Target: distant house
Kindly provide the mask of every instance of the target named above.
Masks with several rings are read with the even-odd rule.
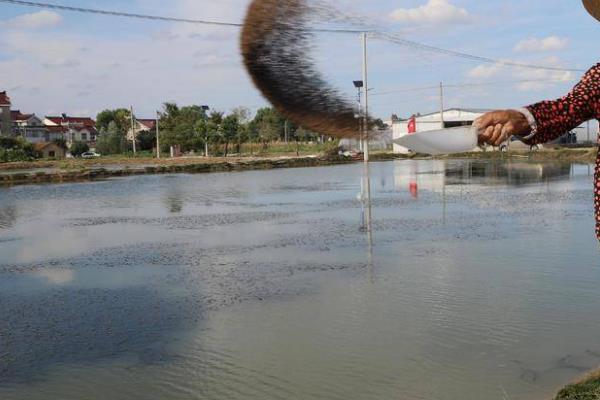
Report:
[[[0,136],[12,136],[11,108],[11,102],[5,90],[0,93]]]
[[[58,145],[54,143],[34,143],[34,149],[44,158],[64,159],[66,156],[66,150]]]
[[[43,122],[50,132],[58,133],[62,132],[63,136],[66,141],[68,146],[70,146],[75,142],[84,142],[91,146],[95,146],[96,139],[98,134],[96,128],[96,122],[92,119],[88,117],[71,117],[64,114],[61,116],[46,116]]]
[[[54,138],[51,139],[48,131],[44,125],[42,120],[34,114],[24,114],[19,111],[21,110],[11,110],[11,116],[12,132],[13,136],[18,136],[22,137],[31,143],[42,143],[54,140]]]
[[[66,142],[65,136],[67,129],[61,126],[49,126],[45,125],[45,127],[47,131],[48,139],[47,141],[49,142],[57,140],[65,140]]]
[[[137,138],[141,133],[146,132],[154,132],[156,129],[156,119],[135,119],[135,137]],[[127,135],[127,141],[133,141],[134,135],[131,129],[129,129]]]

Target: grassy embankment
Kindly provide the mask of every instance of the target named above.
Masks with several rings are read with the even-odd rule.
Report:
[[[561,390],[555,400],[600,400],[600,371],[591,374],[582,380],[576,383],[570,385]]]

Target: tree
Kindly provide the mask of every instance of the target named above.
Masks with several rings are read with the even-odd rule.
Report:
[[[205,118],[197,122],[194,128],[194,147],[197,148],[205,147],[205,152],[206,152],[205,156],[208,156],[207,152],[208,142],[208,122]]]
[[[241,106],[239,106],[232,110],[231,114],[237,117],[239,123],[242,124],[247,124],[250,120],[251,113],[249,109],[245,107]]]
[[[141,131],[137,136],[137,140],[139,144],[139,149],[142,151],[149,151],[153,150],[156,144],[156,131]]]
[[[212,111],[209,117],[208,118],[209,121],[215,123],[213,124],[219,125],[223,122],[224,114],[223,112],[219,111]]]
[[[0,162],[25,161],[29,161],[40,156],[35,150],[33,145],[21,137],[12,138],[8,137],[0,137]]]
[[[219,144],[223,142],[222,126],[224,113],[218,111],[214,111],[208,116],[208,120],[206,122],[206,137],[209,144]]]
[[[208,144],[218,144],[222,142],[221,125],[212,120],[209,119],[206,124],[206,137]]]
[[[83,142],[80,142],[76,141],[71,145],[70,152],[74,157],[79,157],[84,153],[89,151],[89,147],[87,143]]]
[[[131,111],[120,107],[120,109],[109,110],[105,110],[99,113],[96,118],[96,126],[99,132],[104,133],[108,131],[109,126],[111,122],[115,123],[118,130],[124,134],[126,134],[131,128]]]
[[[259,132],[259,138],[263,144],[263,147],[266,148],[270,142],[276,140],[279,136],[279,132],[277,126],[271,118],[265,118],[258,124]]]
[[[252,122],[251,117],[251,111],[245,107],[241,106],[232,110],[231,114],[237,117],[239,126],[238,132],[235,138],[235,140],[237,147],[237,153],[241,155],[241,144],[248,141],[252,141],[253,137],[253,130],[251,126]]]
[[[273,107],[266,107],[258,110],[252,122],[253,122],[252,128],[256,129],[257,138],[262,142],[264,147],[266,148],[269,142],[280,139],[284,136],[284,126],[285,120]]]
[[[223,119],[222,126],[222,137],[225,144],[225,152],[224,154],[226,158],[228,154],[228,147],[230,142],[234,141],[238,138],[240,127],[239,121],[237,115],[232,114]]]
[[[131,129],[131,114],[130,110],[121,108],[112,110],[105,110],[99,113],[96,118],[96,126],[100,133],[97,140],[97,149],[103,154],[120,154],[129,151],[130,146],[127,142],[127,136]]]
[[[201,122],[207,119],[206,113],[199,105],[187,106],[179,108],[175,103],[165,103],[159,122],[159,128],[161,132],[161,141],[163,146],[167,149],[173,145],[179,145],[183,151],[200,150],[204,144],[204,135],[198,132],[198,128],[201,127]]]
[[[300,142],[306,142],[315,137],[316,135],[312,132],[305,129],[301,127],[299,127],[295,132],[294,136],[296,141],[296,155],[299,156],[300,152]]]
[[[305,129],[301,127],[299,127],[295,132],[294,136],[296,139],[296,141],[303,142],[307,142],[315,139],[318,135],[311,131]]]
[[[105,132],[100,135],[97,140],[96,148],[100,153],[109,155],[112,154],[119,154],[123,153],[127,146],[125,134],[122,133],[118,127],[116,121],[111,121],[108,126]]]

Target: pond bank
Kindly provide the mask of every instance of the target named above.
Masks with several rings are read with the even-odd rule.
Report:
[[[582,380],[573,384],[569,385],[560,391],[555,400],[596,400],[600,399],[600,370],[598,370],[582,379]]]
[[[0,164],[0,185],[17,185],[33,183],[47,183],[80,182],[124,176],[151,174],[192,173],[203,173],[256,170],[327,166],[361,162],[355,158],[315,156],[287,157],[252,157],[213,158],[195,157],[157,160],[150,158],[105,158],[93,160],[42,161]],[[533,153],[523,152],[512,152],[508,153],[492,152],[465,153],[448,156],[432,157],[418,154],[400,155],[389,153],[374,153],[371,157],[371,161],[387,161],[403,159],[471,159],[494,160],[512,159],[536,162],[556,161],[590,163],[596,159],[596,148],[586,148],[584,149],[561,149],[547,150]]]
[[[33,164],[33,168],[22,165],[17,169],[0,169],[0,185],[16,185],[34,183],[48,183],[81,182],[125,176],[153,174],[194,173],[203,173],[290,168],[311,167],[333,165],[355,162],[355,160],[340,158],[297,157],[291,158],[240,159],[224,161],[193,159],[164,160],[163,163],[148,161],[161,161],[159,160],[133,160],[139,162],[130,162],[107,164],[81,163],[78,168],[58,168],[53,165],[47,165]]]

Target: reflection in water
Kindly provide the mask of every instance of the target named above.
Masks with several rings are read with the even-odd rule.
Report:
[[[17,219],[17,208],[13,205],[8,206],[0,207],[0,229],[6,229],[12,227],[15,223]]]
[[[64,285],[70,283],[74,280],[75,274],[74,270],[67,269],[46,268],[34,272],[35,276],[39,277],[46,280],[50,283],[54,285]]]
[[[363,173],[361,181],[361,196],[360,194],[362,208],[361,209],[361,230],[366,233],[367,241],[367,264],[371,277],[373,277],[373,226],[371,194],[371,179],[370,162],[363,163]],[[385,187],[385,180],[382,180],[382,187]]]
[[[174,192],[176,193],[171,193],[165,198],[165,202],[170,213],[175,214],[181,213],[182,212],[184,203],[180,193]]]
[[[563,177],[570,177],[572,170],[572,166],[569,162],[564,164],[556,163],[507,162],[468,161],[459,165],[449,165],[446,170],[445,177],[446,175],[448,185],[458,185],[474,181],[481,181],[486,184],[497,184],[500,182],[516,186],[540,182]]]
[[[173,177],[164,188],[165,192],[163,195],[165,204],[169,213],[174,214],[178,214],[183,211],[184,203],[184,193],[181,186],[182,184],[181,180],[177,177]]]
[[[462,185],[476,183],[486,185],[492,185],[505,184],[517,186],[570,177],[574,174],[574,164],[566,163],[545,163],[466,160],[459,162],[451,160],[449,161],[432,161],[420,164],[419,163],[401,164],[397,165],[395,171],[395,186],[397,191],[403,191],[407,190],[414,199],[418,199],[420,190],[442,192],[447,185]],[[587,171],[588,176],[594,174],[591,165],[582,165]]]

